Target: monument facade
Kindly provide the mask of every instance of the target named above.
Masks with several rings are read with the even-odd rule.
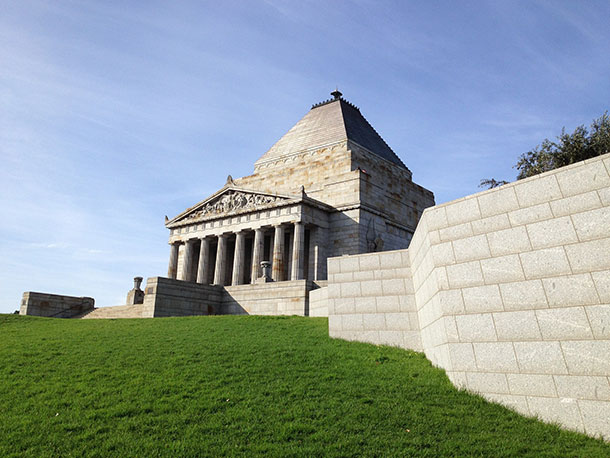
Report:
[[[326,258],[344,255],[407,248],[422,211],[434,204],[433,193],[412,182],[412,173],[363,116],[358,108],[344,99],[339,91],[333,91],[331,99],[312,106],[311,110],[262,156],[254,163],[254,174],[234,180],[230,175],[223,188],[165,223],[170,233],[169,278],[207,285],[232,286],[257,283],[262,277],[261,262],[271,263],[271,277],[274,282],[304,280],[318,282],[327,280]]]

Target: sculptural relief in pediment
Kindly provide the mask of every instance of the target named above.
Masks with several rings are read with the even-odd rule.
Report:
[[[281,197],[262,194],[255,194],[234,190],[230,190],[203,205],[185,217],[185,219],[192,220],[204,219],[227,215],[244,211],[255,210],[286,199]]]

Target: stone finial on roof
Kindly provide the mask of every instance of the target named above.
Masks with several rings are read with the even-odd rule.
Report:
[[[329,94],[333,96],[335,100],[339,99],[343,94],[337,89]]]

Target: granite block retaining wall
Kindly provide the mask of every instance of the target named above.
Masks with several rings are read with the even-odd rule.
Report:
[[[24,292],[20,307],[20,315],[29,315],[45,317],[66,318],[72,318],[94,309],[94,299],[89,297],[77,297],[62,295],[34,292]]]
[[[331,336],[376,343],[388,343],[406,348],[421,349],[434,364],[446,370],[452,382],[525,414],[560,423],[566,427],[610,438],[610,154],[596,158],[427,209],[423,213],[408,250],[328,259],[329,332]],[[415,337],[392,340],[386,337],[389,323],[399,331],[411,333],[416,329],[421,343],[419,348]],[[404,292],[384,289],[381,275],[393,275],[392,280],[404,280]],[[388,299],[399,303],[391,312],[378,307]],[[388,319],[388,313],[405,313],[408,319],[400,320]],[[401,299],[406,305],[400,309]]]
[[[143,317],[159,317],[205,315],[219,314],[223,294],[222,287],[211,285],[206,285],[161,277],[152,277],[147,279],[147,283],[144,290]]]
[[[221,314],[279,315],[305,315],[308,307],[308,298],[307,293],[312,287],[312,282],[305,280],[288,281],[232,286],[223,286]]]

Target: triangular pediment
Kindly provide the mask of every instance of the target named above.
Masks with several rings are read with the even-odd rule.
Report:
[[[285,202],[299,199],[299,196],[290,196],[266,193],[229,186],[226,186],[206,199],[200,202],[174,218],[166,222],[167,227],[179,226],[184,224],[215,219],[236,214],[245,213],[270,208]]]

